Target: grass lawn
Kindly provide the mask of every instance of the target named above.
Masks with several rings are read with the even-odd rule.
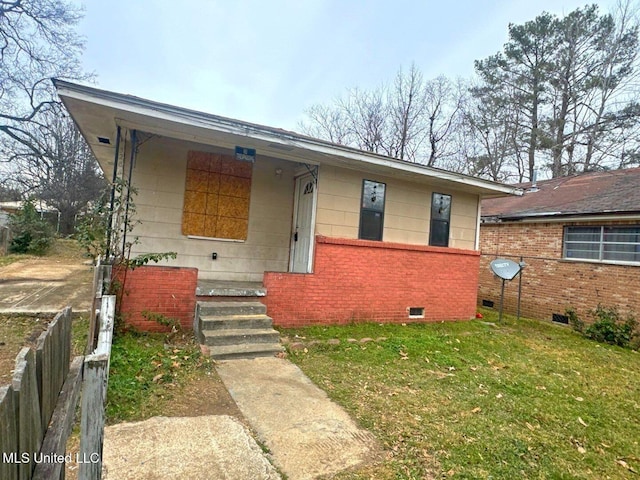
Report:
[[[640,470],[640,353],[587,341],[566,327],[528,320],[517,321],[508,315],[502,325],[487,324],[498,320],[496,312],[484,311],[486,317],[481,321],[447,323],[394,325],[364,324],[336,327],[312,327],[281,332],[302,342],[289,356],[318,385],[378,437],[386,452],[385,460],[357,471],[344,474],[338,478],[407,479],[435,478],[502,479],[520,478],[605,479],[638,478]],[[338,346],[326,343],[331,338],[340,340]],[[358,341],[364,338],[374,339],[365,343]]]
[[[162,414],[163,399],[190,373],[209,360],[201,356],[199,349],[195,343],[184,342],[179,346],[165,347],[165,334],[145,334],[127,333],[115,336],[111,353],[107,401],[107,419],[109,423],[146,419],[152,416]]]
[[[111,424],[127,421],[143,420],[156,415],[173,416],[189,416],[202,414],[235,413],[235,406],[232,402],[213,368],[213,363],[209,357],[202,355],[199,346],[190,333],[180,334],[169,340],[165,334],[145,334],[130,332],[116,335],[112,346],[106,408],[107,422]]]
[[[83,248],[78,243],[76,240],[68,238],[56,238],[48,251],[43,257],[27,254],[14,254],[0,255],[0,268],[22,260],[35,259],[46,257],[54,258],[62,260],[73,260],[71,261],[83,260],[83,261],[88,259]]]

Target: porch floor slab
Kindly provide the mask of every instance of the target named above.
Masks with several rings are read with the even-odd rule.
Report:
[[[345,411],[329,399],[325,392],[312,383],[297,366],[282,358],[259,358],[251,360],[230,360],[219,363],[216,368],[225,385],[241,411],[261,440],[269,449],[276,464],[290,480],[303,480],[336,473],[373,459],[380,450],[371,432],[358,427]]]
[[[198,280],[196,291],[196,296],[202,297],[209,296],[215,297],[217,296],[232,297],[236,296],[257,297],[265,297],[267,292],[262,282],[223,281],[217,280]]]

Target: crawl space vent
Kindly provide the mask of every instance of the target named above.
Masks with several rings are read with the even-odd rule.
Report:
[[[409,318],[424,318],[424,307],[409,307]]]
[[[570,323],[567,315],[558,314],[553,312],[552,317],[552,321],[556,323],[566,324]]]
[[[494,306],[494,302],[490,300],[483,299],[482,302],[482,306],[485,307],[493,308]]]

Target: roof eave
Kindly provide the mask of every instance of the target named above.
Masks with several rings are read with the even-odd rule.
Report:
[[[483,223],[558,223],[570,221],[572,222],[583,221],[599,221],[640,220],[640,211],[624,211],[620,212],[596,212],[574,213],[552,212],[534,214],[512,215],[482,215],[481,219]]]
[[[437,179],[474,188],[484,198],[514,195],[522,195],[522,190],[516,187],[395,159],[375,154],[282,130],[200,112],[140,98],[76,84],[57,79],[51,79],[58,93],[63,100],[67,97],[99,105],[128,111],[189,126],[205,128],[232,135],[240,136],[289,147],[293,147],[331,157],[339,157],[352,161],[379,167],[394,169],[408,173]]]

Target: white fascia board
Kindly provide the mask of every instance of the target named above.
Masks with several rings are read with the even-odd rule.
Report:
[[[473,177],[392,159],[383,156],[298,135],[294,133],[246,123],[235,120],[155,102],[139,98],[56,80],[54,83],[60,97],[67,97],[131,113],[195,127],[204,128],[224,133],[313,152],[328,156],[339,157],[366,164],[393,169],[420,176],[435,178],[484,190],[487,196],[514,195],[522,195],[522,189]]]

